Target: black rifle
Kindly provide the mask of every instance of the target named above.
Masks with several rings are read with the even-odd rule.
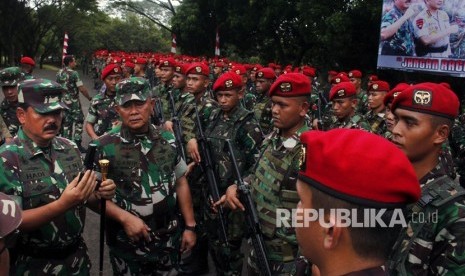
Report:
[[[262,235],[260,228],[259,219],[254,203],[250,194],[249,188],[244,182],[240,173],[235,157],[233,150],[232,144],[230,139],[226,139],[229,155],[234,168],[234,172],[237,178],[239,198],[245,209],[245,217],[249,230],[253,248],[254,248],[256,256],[258,262],[258,266],[261,275],[267,276],[271,276],[271,269],[268,262],[267,257],[264,241]]]
[[[197,139],[202,162],[201,163],[203,169],[206,175],[209,192],[212,198],[213,202],[217,202],[220,198],[218,188],[218,179],[216,172],[214,168],[214,164],[209,145],[207,139],[204,134],[202,128],[197,106],[194,104],[196,120],[196,126],[198,130],[198,135]],[[218,209],[218,217],[220,222],[219,233],[220,240],[226,244],[228,243],[226,230],[225,223],[225,217],[223,208],[220,206]]]
[[[173,128],[175,139],[176,145],[178,149],[178,152],[183,159],[187,162],[186,154],[184,148],[183,144],[182,127],[179,119],[176,112],[174,99],[171,91],[168,92],[169,96],[169,99],[172,118]]]
[[[102,198],[100,203],[101,207],[100,212],[100,230],[99,253],[99,272],[101,276],[103,272],[104,245],[105,223],[106,204],[106,200]],[[91,142],[88,147],[87,153],[84,160],[84,164],[85,170],[94,170],[95,164],[95,158],[97,149],[97,145]],[[95,190],[98,190],[101,182],[99,180]],[[81,173],[79,180],[79,182],[84,174],[85,173]]]
[[[155,101],[154,111],[156,124],[161,125],[163,125],[165,122],[164,114],[163,113],[163,108],[162,103],[160,97],[157,97]]]

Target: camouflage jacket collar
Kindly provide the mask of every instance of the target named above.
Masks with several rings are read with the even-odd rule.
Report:
[[[310,130],[309,126],[308,126],[307,122],[304,122],[304,125],[295,132],[291,137],[284,139],[281,136],[279,129],[272,132],[269,140],[271,144],[272,144],[274,149],[280,151],[284,148],[288,149],[288,150],[293,148],[298,144],[300,143],[300,135],[305,131]]]
[[[35,156],[40,154],[44,154],[45,155],[44,151],[31,139],[25,134],[22,128],[23,127],[20,127],[17,134],[17,139],[19,140],[19,144],[24,146],[24,149],[26,158],[30,159]],[[53,138],[51,142],[51,149],[58,151],[64,150],[65,149],[63,145],[58,142],[57,138]]]
[[[119,132],[123,143],[135,143],[140,140],[140,136],[136,135],[130,131],[128,127],[124,126],[120,126],[120,128],[121,128]],[[144,135],[144,139],[146,137],[149,141],[153,141],[158,139],[160,134],[159,135],[159,130],[154,126],[150,124],[148,134]]]
[[[444,175],[446,175],[446,172],[441,163],[442,162],[438,162],[438,164],[430,171],[419,180],[420,184],[420,185],[422,188],[427,184],[432,181]]]

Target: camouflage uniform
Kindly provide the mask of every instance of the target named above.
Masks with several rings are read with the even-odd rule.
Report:
[[[4,121],[3,118],[0,117],[0,144],[1,146],[4,142],[6,138],[10,138],[12,137],[9,131],[7,126]]]
[[[338,120],[334,121],[333,122],[329,127],[329,129],[340,128],[359,129],[363,129],[368,131],[372,130],[369,124],[364,117],[364,116],[357,114],[354,115],[342,121]]]
[[[389,263],[390,275],[465,275],[465,231],[465,190],[458,185],[451,179],[446,174],[440,162],[436,167],[420,180],[422,195],[419,202],[409,208],[408,221],[408,229],[403,232],[398,239]],[[431,219],[425,223],[418,222],[418,215],[415,221],[413,214],[424,213],[426,218],[432,214],[436,214],[436,220]]]
[[[272,132],[274,126],[272,120],[271,102],[271,98],[265,95],[260,95],[257,99],[254,109],[255,115],[257,119],[258,120],[262,131],[264,135],[266,135]]]
[[[120,120],[119,116],[115,109],[115,95],[110,96],[106,93],[100,93],[92,98],[91,102],[86,119],[87,122],[93,124],[94,130],[97,136],[100,136],[107,132],[111,130],[115,124],[117,124]]]
[[[213,160],[217,165],[215,169],[219,176],[218,188],[220,196],[225,194],[227,188],[236,180],[229,154],[224,150],[226,146],[226,139],[231,139],[235,152],[236,159],[241,175],[248,175],[256,160],[260,143],[262,139],[262,135],[252,112],[245,109],[239,105],[229,114],[228,118],[224,118],[224,114],[219,108],[213,111],[209,117],[208,124],[205,130],[205,135],[209,141]],[[243,212],[233,212],[229,210],[225,210],[225,216],[227,221],[228,247],[220,242],[217,229],[219,224],[218,217],[210,212],[208,204],[208,200],[204,200],[204,215],[205,226],[209,241],[209,245],[218,275],[240,275],[242,271],[242,267],[243,255],[240,251],[245,228]],[[205,195],[209,193],[207,184],[205,179],[202,179],[202,187]],[[199,167],[197,174],[201,174]]]
[[[414,31],[413,26],[410,20],[406,20],[393,36],[386,40],[382,42],[382,46],[381,55],[386,55],[413,56],[414,52]],[[381,29],[385,28],[393,24],[397,21],[403,16],[403,12],[401,11],[394,5],[392,9],[383,16],[381,23]]]
[[[71,139],[75,141],[81,141],[83,128],[84,116],[82,110],[81,103],[79,97],[79,89],[78,87],[83,85],[83,83],[79,76],[78,72],[71,69],[71,68],[66,67],[59,70],[56,76],[56,81],[62,85],[67,91],[63,96],[63,102],[66,103],[69,109],[65,112],[62,127],[62,136],[68,139]],[[74,134],[73,131],[73,125],[74,127]]]
[[[173,90],[173,89],[172,85],[166,85],[162,83],[160,83],[160,84],[153,88],[152,95],[153,98],[155,98],[161,102],[161,105],[164,119],[167,120],[167,118],[171,118],[169,99],[169,92]]]
[[[250,184],[253,199],[257,206],[257,212],[259,217],[261,229],[263,233],[267,255],[273,275],[295,275],[296,271],[296,264],[298,252],[298,246],[294,228],[276,227],[276,210],[279,208],[284,208],[289,210],[294,209],[299,199],[296,189],[297,176],[299,171],[299,163],[301,152],[300,134],[310,129],[305,123],[292,137],[283,140],[278,130],[274,131],[266,137],[261,147],[260,158],[254,170],[254,174],[244,179]],[[248,267],[249,275],[257,275],[260,271],[256,263],[255,251],[251,245],[251,249],[248,259]],[[252,245],[250,239],[248,244]]]
[[[453,158],[454,156],[457,172],[460,177],[460,184],[465,188],[465,114],[461,114],[455,121],[454,125],[451,131],[450,142]]]
[[[20,128],[17,135],[11,143],[3,145],[0,149],[0,153],[3,163],[3,168],[0,172],[0,191],[12,196],[24,210],[36,208],[57,200],[66,187],[83,168],[80,152],[74,143],[66,139],[59,137],[53,139],[50,147],[46,149],[38,147]],[[85,208],[79,204],[56,217],[36,230],[29,232],[23,232],[14,250],[18,254],[11,271],[11,275],[88,275],[91,266],[86,246],[81,237],[85,220]]]
[[[15,136],[17,132],[20,125],[19,121],[16,115],[17,103],[10,102],[5,98],[0,105],[0,113],[3,120],[6,125],[11,136]],[[25,74],[21,71],[19,67],[10,67],[4,69],[0,71],[0,86],[7,86],[5,87],[17,86],[19,82],[23,81],[25,78]],[[6,131],[2,130],[7,136]]]
[[[119,223],[109,220],[107,230],[107,240],[110,250],[110,257],[113,268],[114,275],[155,275],[155,273],[166,273],[176,268],[178,261],[181,230],[176,204],[176,179],[184,175],[187,168],[185,162],[177,155],[172,133],[161,130],[151,124],[148,134],[141,137],[133,134],[125,126],[117,126],[110,132],[99,138],[96,142],[102,156],[110,161],[108,177],[114,180],[117,186],[116,195],[113,202],[123,209],[142,219],[151,229],[151,242],[142,241],[138,243],[130,241],[123,228]]]
[[[367,121],[370,126],[370,131],[375,134],[382,135],[386,134],[387,128],[385,120],[385,110],[382,111],[376,114],[371,110],[365,115],[365,117]]]
[[[366,91],[361,90],[357,95],[358,104],[357,105],[357,109],[356,109],[359,114],[365,114],[369,111],[368,104],[368,96],[366,92]]]

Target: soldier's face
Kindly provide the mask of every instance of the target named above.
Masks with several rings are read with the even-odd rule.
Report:
[[[394,4],[395,4],[397,8],[398,8],[402,11],[408,9],[410,5],[411,1],[412,0],[395,0]]]
[[[347,98],[341,98],[339,99],[333,99],[332,104],[332,109],[335,116],[340,120],[342,120],[350,116],[351,116],[355,109],[357,102],[355,99]]]
[[[123,125],[128,127],[133,133],[147,133],[150,122],[150,119],[154,105],[154,101],[149,98],[145,101],[134,100],[126,102],[125,104],[115,107],[121,118]]]
[[[412,163],[414,163],[425,159],[435,153],[434,148],[438,137],[436,132],[431,123],[432,115],[406,110],[407,109],[398,108],[394,111],[395,119],[395,124],[393,130],[392,129],[393,136],[392,140],[394,144],[404,152]]]
[[[18,100],[18,93],[17,86],[3,86],[2,88],[4,95],[5,99],[10,102],[17,102]]]
[[[218,76],[219,75],[222,73],[222,67],[215,67],[213,68],[214,74]]]
[[[216,94],[216,98],[223,112],[227,114],[231,111],[238,105],[240,100],[243,96],[243,92],[240,92],[236,90],[230,90],[228,91],[217,91]]]
[[[301,223],[304,227],[296,227],[295,230],[298,243],[300,247],[301,253],[304,256],[308,259],[312,261],[312,263],[318,262],[318,258],[317,249],[322,246],[323,243],[321,239],[321,235],[318,234],[318,230],[320,227],[317,220],[311,222],[297,221],[297,223]],[[300,200],[297,205],[297,210],[298,214],[305,214],[305,210],[309,210],[313,209],[312,196],[312,192],[308,184],[305,183],[298,179],[296,187]]]
[[[183,89],[186,85],[186,78],[183,74],[177,73],[175,73],[172,80],[173,87],[177,89]]]
[[[24,131],[29,138],[34,141],[37,145],[42,146],[48,146],[53,138],[59,133],[61,126],[63,115],[62,110],[52,112],[43,114],[38,113],[31,107],[29,107],[25,110],[19,107],[17,110],[17,115],[18,119],[21,124]]]
[[[368,94],[368,104],[370,109],[375,110],[379,109],[384,108],[384,103],[383,103],[386,92],[376,91],[377,92],[371,91]]]
[[[174,68],[172,67],[162,67],[160,68],[161,72],[161,76],[160,77],[161,81],[165,83],[169,83],[173,77],[174,75]]]
[[[271,87],[272,81],[268,79],[261,78],[257,78],[255,82],[257,93],[258,91],[261,95],[262,94],[269,91],[270,87]]]
[[[271,100],[272,102],[272,116],[274,127],[284,131],[292,129],[299,125],[299,124],[305,116],[307,114],[309,105],[302,97],[290,98],[283,97],[279,96],[272,96]]]
[[[108,91],[115,92],[116,86],[117,83],[121,81],[122,77],[122,76],[118,74],[113,74],[115,75],[108,75],[104,80],[105,85],[106,85]]]
[[[443,4],[443,0],[426,0],[425,2],[429,9],[436,10],[441,8]]]
[[[393,129],[395,124],[395,117],[393,113],[391,111],[389,107],[386,107],[385,121],[386,123],[387,128],[391,133]]]
[[[209,80],[206,76],[194,74],[190,74],[187,76],[186,83],[187,91],[192,94],[196,95],[197,94],[205,91],[208,86],[209,82]]]
[[[358,89],[361,85],[361,79],[357,78],[350,78],[350,82]]]

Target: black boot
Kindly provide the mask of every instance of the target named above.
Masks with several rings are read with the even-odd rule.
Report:
[[[75,140],[76,145],[77,143],[78,148],[81,153],[86,153],[87,151],[88,150],[81,145],[81,140]]]

